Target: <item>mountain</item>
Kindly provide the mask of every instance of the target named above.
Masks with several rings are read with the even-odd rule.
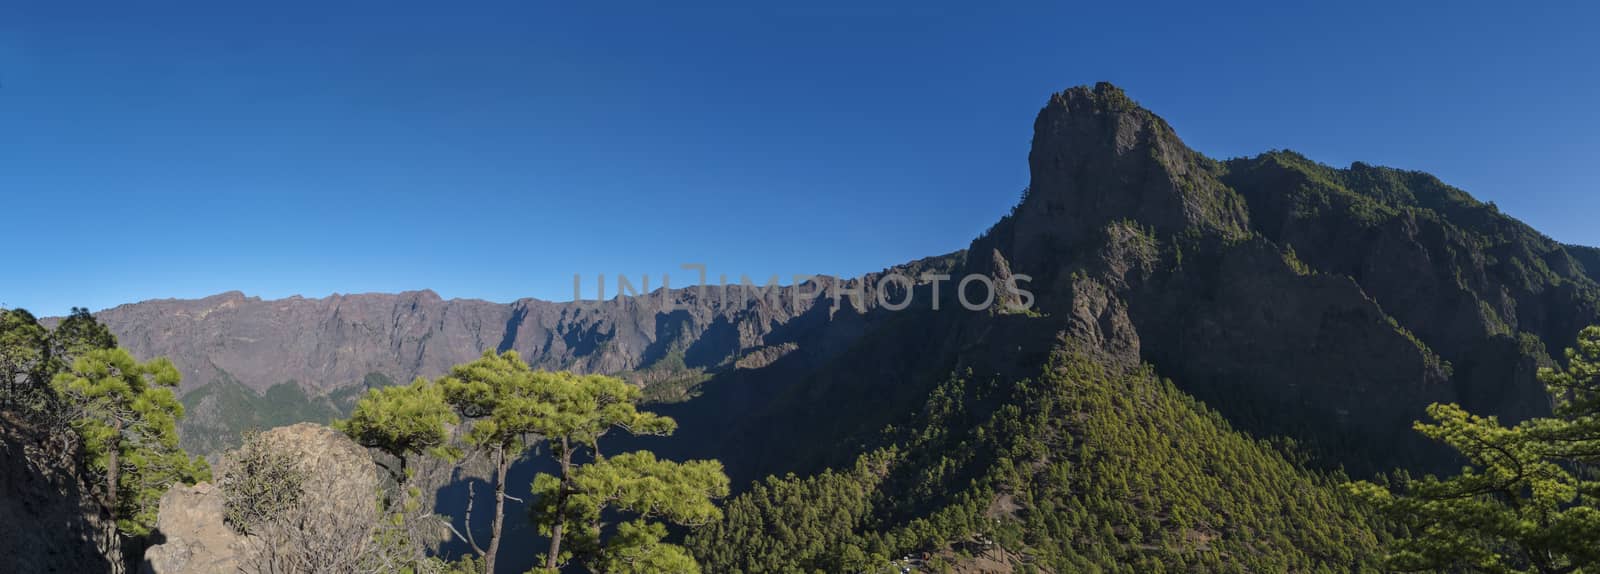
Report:
[[[1583,262],[1593,250],[1573,250],[1428,175],[1357,164],[1340,171],[1283,151],[1219,163],[1187,148],[1165,121],[1134,103],[1118,88],[1105,84],[1055,94],[1038,116],[1030,158],[1031,185],[1019,205],[962,253],[956,274],[1029,275],[1037,306],[1027,314],[868,310],[865,323],[876,326],[841,353],[807,354],[804,348],[771,369],[718,374],[704,384],[703,396],[670,411],[690,419],[713,412],[705,440],[719,445],[693,454],[725,454],[732,470],[751,463],[750,477],[796,470],[808,472],[851,464],[851,456],[811,445],[872,445],[879,430],[902,421],[946,375],[964,370],[1011,379],[1037,377],[1049,356],[1064,351],[1127,370],[1146,365],[1254,436],[1293,438],[1318,467],[1365,475],[1398,467],[1416,470],[1452,469],[1458,462],[1410,430],[1431,402],[1459,402],[1476,411],[1514,421],[1548,412],[1548,399],[1534,377],[1535,366],[1551,363],[1549,350],[1570,347],[1580,326],[1600,322],[1600,289]],[[946,286],[944,309],[957,308]]]
[[[1039,305],[1031,313],[909,314],[809,372],[715,377],[696,401],[671,407],[688,428],[724,428],[688,442],[717,444],[684,456],[720,454],[734,468],[753,463],[752,477],[776,473],[730,503],[726,521],[690,539],[698,555],[720,572],[839,571],[893,557],[965,571],[1372,571],[1385,528],[1330,488],[1341,467],[1362,475],[1390,469],[1436,470],[1459,463],[1410,430],[1429,402],[1450,401],[1512,420],[1549,412],[1533,371],[1597,317],[1593,250],[1563,246],[1429,175],[1357,164],[1336,170],[1285,151],[1219,163],[1187,148],[1168,125],[1109,84],[1057,93],[1039,114],[1030,159],[1031,185],[1018,206],[967,249],[960,268],[996,278],[1028,273]],[[765,382],[764,399],[742,389]]]
[[[350,408],[363,389],[443,374],[451,365],[469,361],[487,349],[519,351],[535,367],[621,374],[654,385],[651,396],[683,398],[706,371],[751,368],[776,359],[803,343],[811,350],[836,348],[863,332],[859,309],[876,307],[876,300],[843,298],[844,313],[834,312],[831,291],[857,289],[876,275],[849,280],[821,277],[800,286],[804,293],[824,293],[796,307],[788,287],[762,292],[764,285],[674,289],[597,301],[554,303],[527,298],[506,305],[476,300],[444,300],[431,291],[264,300],[233,291],[197,300],[157,300],[119,306],[95,314],[116,334],[121,345],[142,357],[168,356],[184,374],[180,391],[190,412],[183,424],[185,447],[208,453],[234,443],[240,431],[305,421],[322,422]],[[948,268],[956,257],[943,255],[894,268],[911,275]]]
[[[438,373],[487,349],[517,350],[538,366],[620,374],[642,385],[681,426],[672,439],[614,440],[615,448],[646,446],[672,458],[718,457],[738,483],[753,485],[730,503],[728,520],[691,540],[701,559],[731,573],[846,568],[860,559],[928,552],[927,560],[1056,571],[1091,570],[1320,571],[1371,563],[1383,531],[1332,487],[1340,469],[1362,476],[1399,467],[1419,471],[1449,468],[1458,462],[1410,430],[1430,402],[1460,402],[1473,411],[1518,420],[1548,412],[1547,398],[1532,374],[1586,325],[1600,322],[1600,250],[1562,244],[1427,174],[1358,164],[1336,169],[1283,150],[1219,162],[1188,148],[1166,122],[1108,83],[1055,93],[1037,116],[1029,158],[1030,186],[1015,209],[963,250],[848,280],[820,278],[806,289],[847,292],[935,272],[956,280],[888,289],[914,303],[901,311],[875,297],[774,300],[679,288],[596,303],[446,301],[429,292],[265,301],[232,293],[195,301],[151,301],[106,310],[98,315],[137,355],[170,357],[182,368],[191,416],[184,439],[246,420],[261,425],[334,413],[361,389]],[[967,311],[955,281],[975,274],[994,286],[1022,283],[1029,294],[995,289],[995,305]]]

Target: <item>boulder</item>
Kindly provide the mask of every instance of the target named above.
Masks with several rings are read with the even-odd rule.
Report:
[[[286,454],[307,477],[301,504],[297,512],[312,513],[310,521],[295,520],[296,525],[309,522],[358,535],[377,518],[373,497],[380,485],[376,467],[366,450],[331,428],[322,425],[303,423],[264,432],[259,438],[266,447]],[[259,537],[242,535],[224,520],[224,492],[217,485],[202,484],[175,487],[162,497],[158,519],[157,544],[147,549],[141,571],[150,574],[201,574],[247,571],[269,545]],[[293,540],[292,536],[271,546],[278,551],[272,554],[281,559],[286,540]],[[225,456],[217,471],[218,478],[225,476],[229,470]]]
[[[161,498],[158,520],[158,534],[156,538],[163,542],[147,548],[140,572],[152,574],[195,574],[225,572],[238,572],[242,560],[251,552],[254,545],[250,539],[236,532],[224,522],[223,497],[220,488],[208,483],[202,483],[192,486],[175,486]]]

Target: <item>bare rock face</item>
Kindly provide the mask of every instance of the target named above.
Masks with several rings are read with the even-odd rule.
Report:
[[[122,555],[109,510],[98,502],[92,485],[87,484],[75,461],[79,455],[58,437],[52,437],[6,412],[0,411],[0,572],[50,573],[108,572],[121,562]]]
[[[251,554],[255,545],[246,537],[236,532],[224,522],[223,493],[215,486],[208,483],[201,483],[193,486],[179,485],[169,490],[161,499],[157,526],[160,539],[164,541],[147,549],[140,571],[147,574],[199,574],[240,571],[241,562]]]
[[[379,486],[377,470],[366,451],[335,430],[321,425],[304,423],[265,431],[261,438],[267,447],[288,455],[308,478],[301,507],[316,516],[310,522],[326,524],[338,529],[364,532],[377,518],[373,498]],[[147,550],[141,571],[151,574],[206,574],[250,570],[262,556],[266,542],[259,538],[240,534],[224,521],[224,493],[215,485],[202,483],[197,485],[173,487],[161,500],[157,526],[160,543]],[[222,466],[218,474],[230,471]]]
[[[1038,115],[1029,160],[1031,180],[1027,197],[1015,213],[1014,261],[1027,261],[1082,241],[1096,234],[1106,222],[1134,220],[1164,235],[1193,229],[1237,235],[1248,227],[1244,201],[1217,180],[1214,162],[1187,148],[1164,120],[1133,102],[1119,88],[1103,82],[1091,88],[1073,88],[1054,95]]]

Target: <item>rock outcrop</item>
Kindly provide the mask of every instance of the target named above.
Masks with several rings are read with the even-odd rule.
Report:
[[[373,497],[378,490],[378,471],[367,452],[339,432],[322,425],[304,423],[265,431],[260,438],[265,447],[288,456],[307,478],[300,509],[311,514],[306,522],[331,525],[334,529],[364,533],[377,519]],[[160,542],[146,550],[142,571],[151,574],[204,574],[247,571],[260,559],[267,543],[258,537],[242,535],[226,522],[224,509],[225,497],[220,488],[207,482],[191,486],[176,486],[161,499],[156,538]],[[219,477],[231,471],[225,464],[216,470]]]
[[[209,483],[202,483],[191,486],[177,484],[161,498],[156,537],[159,542],[146,550],[140,572],[147,574],[202,574],[224,572],[239,572],[241,565],[254,551],[255,545],[250,539],[236,532],[225,523],[223,495],[217,487]]]
[[[77,467],[78,452],[59,436],[51,436],[8,412],[0,411],[0,572],[35,573],[66,573],[109,572],[120,565],[122,555],[109,510],[99,502],[93,486],[84,482],[85,474]]]

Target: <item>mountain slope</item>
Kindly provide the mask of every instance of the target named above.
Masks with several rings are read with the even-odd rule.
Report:
[[[930,394],[909,428],[889,430],[896,444],[862,456],[854,466],[806,478],[770,478],[728,503],[725,520],[691,537],[691,546],[710,571],[736,573],[808,571],[870,571],[875,564],[940,549],[927,560],[901,560],[904,565],[933,564],[997,571],[1088,572],[1291,572],[1376,570],[1378,527],[1364,509],[1333,487],[1331,479],[1302,471],[1269,446],[1250,439],[1143,367],[1126,372],[1062,349],[1037,378],[1018,380],[949,377]]]

